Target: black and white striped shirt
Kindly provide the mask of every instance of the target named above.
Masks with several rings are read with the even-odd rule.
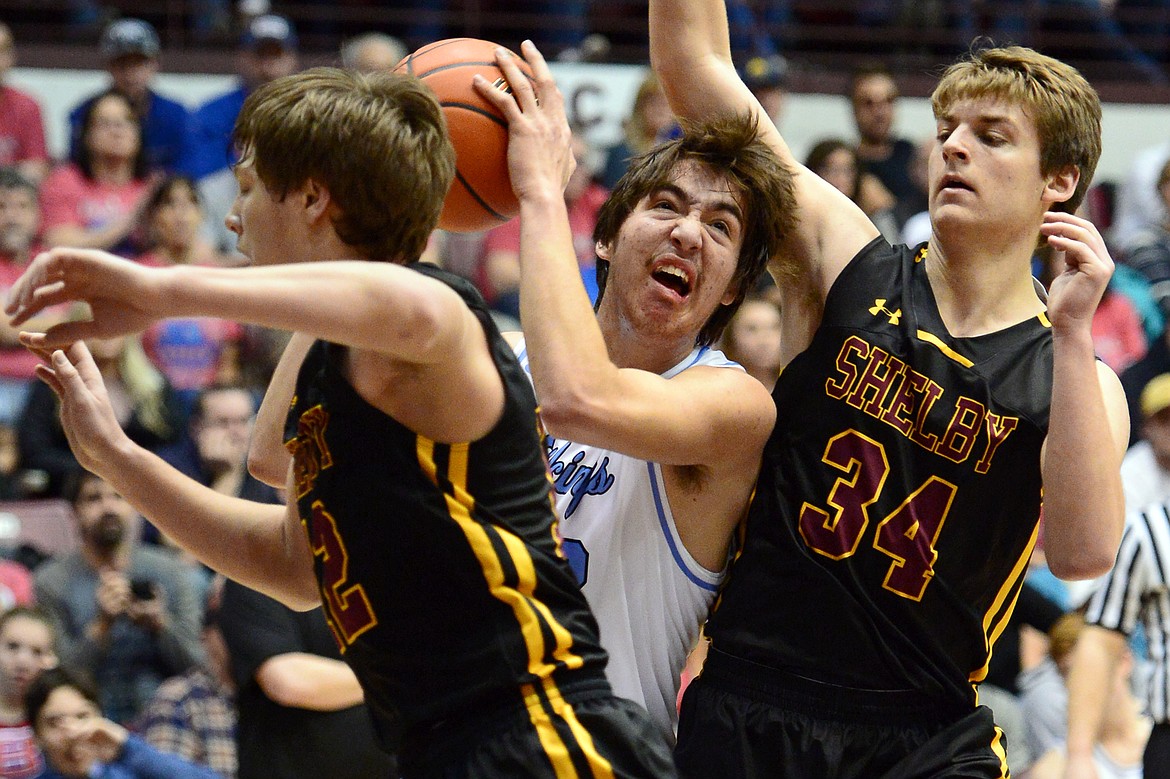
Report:
[[[1148,638],[1152,672],[1148,688],[1148,712],[1158,724],[1170,722],[1170,610],[1170,588],[1166,585],[1170,578],[1170,504],[1156,503],[1128,516],[1114,569],[1102,582],[1087,604],[1086,622],[1130,635],[1141,620]]]

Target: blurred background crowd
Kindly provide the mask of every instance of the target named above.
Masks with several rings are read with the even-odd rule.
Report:
[[[334,777],[389,775],[389,760],[375,751],[357,687],[319,611],[300,614],[214,575],[180,553],[102,480],[79,471],[58,422],[55,396],[32,378],[36,360],[0,322],[0,777],[89,776],[101,765],[121,763],[131,777],[135,760],[169,776]],[[170,0],[150,3],[91,0],[0,1],[0,292],[6,291],[37,251],[58,245],[98,247],[150,265],[244,263],[222,222],[235,193],[229,132],[246,95],[259,85],[314,63],[389,70],[414,46],[451,35],[488,38],[513,45],[528,36],[559,62],[646,64],[646,5],[622,0],[541,1],[419,0],[387,4],[356,0],[271,5],[265,0]],[[890,241],[916,244],[930,238],[924,176],[930,136],[902,137],[894,129],[901,99],[930,91],[929,75],[981,35],[1034,45],[1081,68],[1113,101],[1170,101],[1170,0],[859,0],[831,4],[786,0],[728,0],[737,65],[769,113],[783,129],[790,95],[818,91],[847,106],[846,119],[809,142],[805,164],[859,203]],[[161,322],[140,335],[91,344],[121,421],[133,438],[220,492],[266,502],[282,497],[248,475],[244,462],[256,408],[287,335],[217,319]],[[1016,775],[1057,776],[1067,731],[1065,682],[1081,635],[1101,630],[1125,640],[1109,675],[1109,715],[1100,725],[1096,743],[1123,769],[1136,763],[1151,725],[1168,719],[1145,695],[1167,680],[1165,634],[1150,628],[1141,598],[1108,617],[1099,584],[1064,585],[1047,573],[1040,550],[980,694],[1009,736],[1009,756]],[[1093,322],[1098,353],[1123,379],[1133,419],[1133,442],[1124,469],[1128,508],[1135,513],[1170,499],[1170,136],[1158,144],[1124,150],[1127,172],[1095,181],[1083,211],[1106,237],[1119,268]],[[576,139],[577,170],[565,191],[583,282],[596,294],[592,232],[600,206],[630,159],[677,130],[659,86],[646,69],[627,105],[606,107],[624,117],[616,142],[600,145],[581,132]],[[480,234],[435,233],[424,257],[472,279],[506,328],[518,329],[519,227],[515,220]],[[770,388],[779,371],[780,315],[765,280],[729,326],[721,347]],[[18,57],[24,67],[100,70],[104,85],[57,116],[7,78]],[[235,75],[233,88],[194,103],[166,93],[157,83],[164,67],[173,72]],[[36,329],[86,312],[62,306],[27,327]],[[1036,278],[1052,279],[1052,257],[1035,256]],[[45,135],[55,125],[65,128],[67,143],[54,150]],[[1087,628],[1081,614],[1093,597],[1101,601]]]

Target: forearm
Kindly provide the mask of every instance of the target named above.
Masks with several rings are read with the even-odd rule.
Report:
[[[1112,422],[1088,327],[1074,332],[1053,332],[1053,392],[1043,469],[1046,556],[1052,571],[1063,578],[1091,578],[1107,571],[1114,559],[1124,523],[1124,499],[1120,476],[1120,462],[1128,430],[1114,429],[1124,425],[1122,418]]]
[[[294,608],[310,608],[319,604],[319,596],[311,572],[311,558],[304,534],[294,537],[285,518],[286,507],[256,503],[220,494],[185,476],[148,451],[126,442],[102,474],[128,500],[174,542],[210,567],[226,576],[272,596]]]
[[[463,305],[457,294],[445,285],[397,264],[359,261],[344,261],[249,268],[176,267],[169,275],[160,295],[165,317],[209,316],[303,333],[313,337],[361,349],[384,353],[408,361],[429,362],[450,353],[456,340],[462,337],[463,320],[455,314]]]
[[[1100,732],[1110,680],[1121,655],[1125,638],[1120,634],[1090,625],[1084,629],[1073,652],[1072,661],[1067,680],[1068,696],[1068,729],[1067,746],[1070,756],[1090,754]]]
[[[352,670],[342,661],[306,653],[295,652],[278,655],[264,662],[256,672],[256,679],[266,696],[282,706],[317,711],[336,711],[358,705],[364,701],[363,692]]]
[[[534,385],[546,421],[554,420],[562,409],[579,409],[583,403],[594,401],[615,386],[617,369],[609,359],[607,348],[587,294],[579,279],[579,272],[563,197],[557,192],[548,192],[541,196],[527,198],[521,205],[521,315]]]
[[[296,378],[303,360],[314,340],[311,336],[301,333],[294,333],[281,356],[257,414],[248,453],[248,469],[254,477],[274,487],[283,486],[287,478],[291,455],[283,445],[285,420],[295,391]]]

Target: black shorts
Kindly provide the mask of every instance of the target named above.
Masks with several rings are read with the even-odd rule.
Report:
[[[1006,741],[986,706],[964,712],[935,710],[914,691],[884,692],[841,688],[783,674],[711,649],[703,673],[690,684],[683,698],[675,756],[680,776],[689,779],[733,778],[738,779],[927,779],[1005,779],[1010,776],[1006,756]]]
[[[607,693],[581,696],[566,695],[555,704],[543,696],[530,696],[528,708],[479,718],[470,730],[461,727],[460,732],[431,744],[424,754],[414,759],[400,756],[401,779],[565,779],[572,776],[581,779],[673,779],[677,776],[669,746],[640,706]]]

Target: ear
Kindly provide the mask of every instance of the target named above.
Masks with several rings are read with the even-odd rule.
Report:
[[[595,243],[595,254],[600,259],[608,261],[612,259],[612,245],[603,243],[599,241]]]
[[[310,177],[306,182],[300,194],[306,215],[310,222],[315,222],[327,215],[332,204],[331,194],[328,189]]]
[[[725,306],[733,304],[740,296],[743,284],[743,280],[737,281],[732,280],[728,286],[720,302]]]
[[[1075,192],[1080,178],[1080,169],[1073,165],[1068,165],[1047,177],[1043,197],[1046,202],[1057,203],[1062,203],[1070,199]]]

